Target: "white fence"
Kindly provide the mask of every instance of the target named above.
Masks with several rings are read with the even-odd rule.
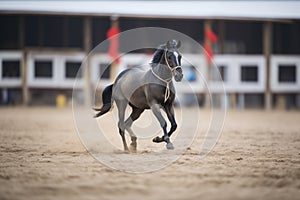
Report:
[[[0,87],[10,88],[21,87],[22,83],[21,74],[22,73],[21,69],[22,53],[19,51],[7,51],[5,52],[0,52]],[[7,69],[12,67],[10,64],[14,64],[13,63],[16,65],[17,69],[13,66],[13,69],[11,70]]]
[[[63,54],[55,53],[47,53],[29,52],[27,55],[27,82],[29,88],[61,88],[72,89],[76,74],[85,56],[85,53],[67,53]],[[265,61],[263,55],[216,55],[214,61],[217,67],[220,69],[221,75],[224,80],[224,86],[227,93],[263,93],[266,86],[266,74]],[[275,93],[300,93],[300,56],[285,56],[273,55],[271,58],[271,90]],[[22,52],[18,51],[2,51],[0,54],[0,87],[4,88],[21,87],[22,83],[22,73],[21,69],[22,59]],[[176,83],[177,91],[182,93],[197,92],[204,92],[206,85],[207,74],[205,58],[200,55],[187,54],[189,55],[183,55],[182,64],[185,77],[194,66],[198,70],[196,80],[192,81],[187,80],[179,84]],[[95,85],[105,86],[111,81],[109,77],[103,77],[99,79],[104,69],[109,65],[111,61],[107,54],[97,54],[90,57],[90,72],[91,82]],[[117,70],[119,72],[129,67],[141,66],[147,69],[152,56],[144,54],[129,54],[123,56]],[[212,68],[212,75],[209,86],[211,92],[220,92],[220,82],[215,80],[216,71]],[[84,84],[82,73],[78,86],[83,88]],[[18,70],[15,65],[19,65]]]
[[[264,57],[260,55],[217,55],[214,60],[216,65],[219,69],[222,74],[224,80],[223,81],[225,89],[228,93],[236,92],[237,93],[257,93],[264,92],[265,88],[265,80],[266,74]],[[219,84],[212,81],[211,85],[212,91],[216,91],[220,88]],[[223,68],[222,70],[219,68]]]
[[[272,56],[271,59],[271,88],[273,92],[280,93],[292,93],[296,92],[299,93],[300,91],[300,56]]]
[[[28,85],[31,88],[71,88],[73,87],[77,72],[80,67],[85,55],[82,53],[64,54],[60,54],[28,53],[27,63]],[[73,73],[68,73],[69,63],[73,64],[71,67],[76,69],[72,69]],[[83,86],[83,82],[81,79],[79,85]]]

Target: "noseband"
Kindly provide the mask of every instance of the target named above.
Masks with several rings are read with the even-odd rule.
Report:
[[[151,68],[151,71],[154,76],[163,82],[167,83],[166,84],[166,88],[164,98],[164,103],[166,102],[170,95],[170,82],[172,81],[172,76],[171,77],[171,78],[167,79],[166,80],[162,78],[153,71],[153,68]],[[164,57],[166,64],[170,70],[171,72],[171,74],[173,74],[174,71],[179,68],[181,69],[182,68],[181,66],[177,66],[172,68],[169,64],[169,62],[168,62],[166,54],[167,54],[167,50],[165,50],[164,55]]]

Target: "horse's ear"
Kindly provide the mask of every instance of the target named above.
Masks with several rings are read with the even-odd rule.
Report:
[[[180,48],[181,44],[181,41],[179,39],[176,46],[176,48]]]
[[[166,45],[167,49],[170,49],[171,46],[170,41],[167,41]]]

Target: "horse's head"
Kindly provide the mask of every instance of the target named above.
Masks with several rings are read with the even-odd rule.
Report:
[[[175,81],[179,82],[182,80],[183,76],[181,64],[181,57],[182,57],[178,50],[179,46],[180,48],[181,43],[180,41],[172,40],[171,40],[166,43],[166,48],[164,56],[167,66],[170,68],[174,76]]]

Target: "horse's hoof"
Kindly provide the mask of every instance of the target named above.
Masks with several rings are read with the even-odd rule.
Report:
[[[128,147],[124,148],[124,151],[122,152],[126,153],[130,153],[129,148]]]
[[[137,149],[135,145],[130,145],[129,147],[129,151],[132,153],[136,153],[137,151]]]
[[[124,150],[123,153],[126,154],[130,154],[130,151],[128,150]]]
[[[163,136],[161,139],[158,135],[157,137],[153,138],[152,142],[153,141],[155,143],[159,143],[164,142]]]
[[[173,150],[174,148],[173,144],[170,142],[171,143],[167,143],[166,148],[169,150]]]

